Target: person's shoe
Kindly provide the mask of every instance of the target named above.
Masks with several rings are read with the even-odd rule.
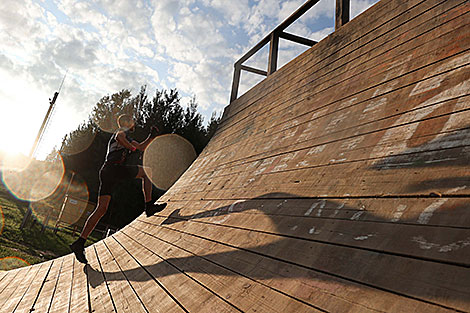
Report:
[[[78,261],[84,264],[88,264],[88,262],[85,256],[84,245],[77,241],[76,241],[70,245],[69,246],[71,250],[75,255]]]
[[[164,204],[154,204],[146,207],[145,212],[147,217],[153,216],[155,213],[160,212],[167,206],[167,203],[162,203]]]

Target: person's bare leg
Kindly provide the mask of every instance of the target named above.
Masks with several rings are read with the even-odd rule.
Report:
[[[94,229],[99,221],[104,215],[106,212],[109,205],[111,199],[111,195],[102,195],[104,196],[99,196],[98,201],[97,207],[96,208],[88,218],[81,233],[80,237],[85,239],[89,238],[88,237]]]
[[[139,167],[139,171],[137,175],[137,178],[141,178],[142,180],[142,187],[144,195],[145,201],[146,203],[152,200],[151,196],[152,192],[152,184],[150,180],[146,174],[144,169],[143,167]]]
[[[142,187],[144,195],[145,201],[145,211],[148,218],[158,212],[162,211],[166,206],[166,203],[160,204],[154,204],[152,200],[152,183],[146,174],[144,169],[143,167],[139,167],[139,171],[136,177],[142,179]]]
[[[87,264],[88,262],[85,256],[84,246],[87,238],[94,229],[96,225],[106,212],[109,205],[111,199],[111,195],[104,195],[98,197],[98,203],[96,208],[87,220],[80,236],[75,242],[70,245],[71,250],[75,255],[79,262]]]

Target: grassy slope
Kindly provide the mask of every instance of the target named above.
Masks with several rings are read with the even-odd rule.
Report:
[[[0,206],[4,218],[0,217],[0,231],[3,223],[3,231],[0,235],[0,271],[2,267],[2,259],[6,257],[17,257],[23,259],[30,264],[34,264],[58,257],[70,253],[68,245],[76,239],[78,235],[73,235],[71,231],[62,229],[55,234],[52,229],[46,229],[42,235],[41,232],[42,226],[38,223],[31,227],[28,226],[21,230],[19,228],[24,215],[28,208],[28,204],[17,199],[8,192],[0,182]],[[100,235],[93,234],[87,242],[88,245],[99,240]]]

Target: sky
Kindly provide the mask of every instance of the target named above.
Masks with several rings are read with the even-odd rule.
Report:
[[[36,154],[36,158],[43,158],[55,147],[59,148],[63,137],[87,119],[94,105],[104,96],[126,89],[135,93],[145,84],[150,98],[156,90],[176,88],[182,96],[181,103],[184,107],[195,96],[200,112],[207,122],[213,112],[221,113],[229,102],[233,65],[237,60],[306,1],[302,0],[121,0],[1,0],[0,8],[0,152],[28,154],[49,106],[49,100],[59,88],[65,75],[65,79],[53,113]],[[321,0],[300,19],[288,28],[288,32],[318,41],[334,31],[334,0]],[[306,50],[305,46],[281,40],[278,63],[280,67]],[[351,19],[379,1],[374,0],[351,0]],[[264,78],[255,74],[243,73],[239,93],[242,94]],[[266,70],[268,46],[244,64]]]

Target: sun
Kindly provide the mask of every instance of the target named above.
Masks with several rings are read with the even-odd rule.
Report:
[[[11,157],[20,156],[18,155],[28,156],[30,152],[33,143],[33,139],[31,138],[31,134],[27,134],[23,135],[19,133],[17,137],[11,135],[11,134],[0,129],[0,154]]]

